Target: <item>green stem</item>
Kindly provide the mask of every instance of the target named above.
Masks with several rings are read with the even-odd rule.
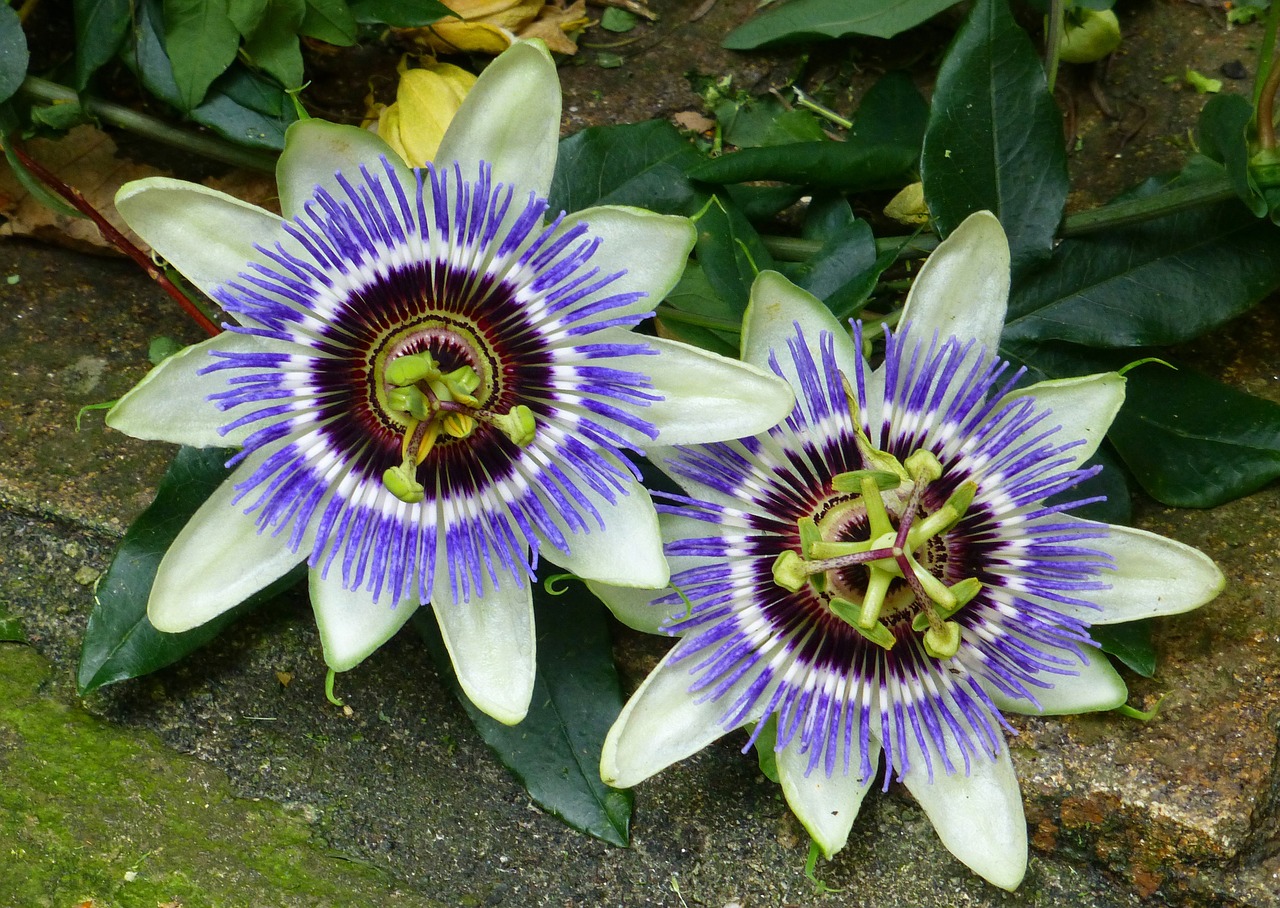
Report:
[[[1048,15],[1048,26],[1046,38],[1045,67],[1048,90],[1051,95],[1054,91],[1059,64],[1060,51],[1065,22],[1065,12],[1063,0],[1050,0]]]
[[[20,93],[36,101],[51,102],[78,102],[88,114],[107,123],[167,145],[230,164],[274,173],[276,154],[241,148],[225,141],[174,127],[159,119],[112,103],[80,95],[69,87],[29,75],[19,89]]]
[[[763,235],[762,239],[770,254],[777,260],[789,262],[801,262],[806,261],[819,251],[823,245],[821,241],[792,237],[772,235]],[[924,257],[938,245],[939,239],[930,233],[910,236],[898,236],[876,239],[877,256],[887,252],[898,252],[901,259]]]
[[[1259,124],[1260,101],[1266,82],[1274,67],[1274,53],[1276,44],[1277,30],[1280,26],[1280,4],[1272,3],[1269,8],[1263,38],[1259,48],[1253,90],[1254,120],[1255,127]]]

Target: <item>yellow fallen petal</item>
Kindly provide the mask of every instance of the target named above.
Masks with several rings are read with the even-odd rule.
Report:
[[[462,52],[474,52],[496,55],[507,49],[515,41],[515,35],[507,29],[481,22],[460,22],[446,21],[418,30],[414,40],[436,51],[445,53]]]
[[[459,67],[445,63],[436,63],[426,68],[409,70],[403,74],[397,89],[395,124],[398,142],[387,141],[413,166],[419,167],[432,160],[446,130],[466,95],[476,81],[476,76]]]
[[[520,39],[538,38],[543,40],[551,51],[567,54],[575,54],[578,48],[576,44],[565,35],[585,28],[591,21],[586,14],[585,0],[578,0],[566,8],[548,3],[543,9],[538,18],[518,32]]]

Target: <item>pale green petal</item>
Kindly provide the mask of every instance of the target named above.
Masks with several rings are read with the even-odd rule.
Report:
[[[1211,559],[1195,548],[1159,535],[1135,528],[1098,523],[1060,514],[1057,519],[1077,524],[1084,530],[1105,530],[1106,539],[1086,540],[1081,544],[1105,552],[1114,557],[1116,570],[1101,572],[1100,579],[1110,589],[1082,591],[1079,597],[1101,607],[1097,609],[1054,604],[1062,612],[1093,624],[1111,624],[1190,611],[1214,599],[1225,586],[1225,577]]]
[[[264,457],[260,454],[239,466],[212,494],[188,521],[164,555],[151,590],[147,611],[149,620],[158,631],[176,634],[199,626],[234,607],[284,575],[304,560],[311,547],[310,538],[304,539],[297,552],[288,547],[290,527],[275,535],[270,530],[260,533],[253,517],[244,513],[246,502],[231,503],[236,494],[235,485],[247,478]]]
[[[217,429],[235,420],[235,414],[219,410],[209,401],[209,396],[227,390],[229,372],[224,370],[200,375],[198,371],[218,361],[211,356],[212,352],[260,353],[265,352],[292,353],[300,349],[292,344],[228,331],[206,341],[188,347],[165,359],[119,400],[106,416],[106,425],[136,438],[163,441],[195,447],[218,447],[239,446],[250,433],[262,427],[262,423],[248,424],[223,435]]]
[[[1027,689],[1038,702],[1039,706],[1024,698],[1013,698],[984,682],[983,688],[1002,712],[1030,715],[1066,715],[1115,709],[1126,702],[1128,693],[1126,685],[1105,654],[1095,647],[1083,646],[1087,662],[1072,666],[1077,675],[1040,673],[1040,679],[1053,685],[1048,689],[1028,685]]]
[[[829,777],[820,763],[807,775],[810,755],[800,753],[798,733],[788,746],[777,752],[777,768],[784,795],[790,807],[806,830],[828,859],[843,848],[865,797],[874,781],[880,750],[878,743],[871,742],[872,753],[868,754],[873,771],[864,779],[859,778],[858,768],[861,758],[855,755],[851,759],[849,773],[845,773],[841,763]]]
[[[672,615],[683,614],[688,608],[683,602],[667,605],[655,605],[652,600],[672,593],[670,585],[660,589],[625,587],[588,581],[586,586],[601,599],[619,621],[633,629],[648,633],[661,633],[663,621]],[[664,544],[683,539],[716,536],[717,525],[681,515],[661,513],[658,517],[661,538]],[[712,559],[701,556],[666,556],[672,574],[709,563]]]
[[[563,233],[582,222],[589,227],[588,237],[599,237],[601,243],[590,259],[590,266],[599,269],[602,276],[617,274],[621,275],[598,292],[585,297],[579,305],[584,305],[601,297],[639,292],[646,295],[629,305],[609,310],[608,318],[651,312],[678,283],[696,239],[696,230],[689,218],[656,214],[642,209],[619,206],[601,206],[582,210],[566,216],[558,233]]]
[[[647,489],[627,476],[624,491],[614,491],[615,500],[611,502],[584,484],[579,485],[580,492],[590,500],[601,517],[603,527],[589,514],[583,514],[588,529],[574,533],[548,502],[548,511],[556,521],[569,546],[569,551],[563,551],[546,539],[542,552],[545,557],[581,578],[619,586],[639,587],[655,591],[667,584],[669,572],[663,553],[655,507]]]
[[[349,590],[343,585],[340,570],[334,567],[326,579],[316,568],[310,571],[310,595],[326,664],[335,672],[343,672],[355,667],[395,634],[408,620],[418,608],[418,603],[410,599],[393,606],[385,597],[376,603],[367,589]]]
[[[732,729],[721,724],[721,720],[743,685],[734,688],[717,701],[700,701],[700,696],[688,692],[694,679],[689,670],[694,661],[676,663],[683,641],[665,656],[628,701],[606,737],[601,756],[601,775],[606,784],[621,788],[634,786],[674,763],[694,754]],[[736,727],[759,718],[758,712],[748,716]]]
[[[353,126],[337,124],[314,118],[295,122],[287,130],[285,147],[277,163],[277,179],[281,209],[286,218],[298,217],[314,195],[317,187],[323,187],[340,200],[346,196],[335,177],[336,172],[341,171],[349,182],[356,184],[362,180],[359,169],[362,164],[378,179],[385,179],[384,158],[392,165],[401,183],[412,193],[417,182],[408,166],[386,143],[373,132]]]
[[[1007,747],[1002,746],[995,761],[982,753],[972,756],[970,770],[967,776],[950,728],[942,724],[941,731],[947,739],[953,762],[958,762],[956,773],[946,775],[935,756],[933,779],[929,778],[923,757],[915,745],[910,748],[911,767],[905,775],[904,782],[926,813],[945,847],[957,858],[993,885],[1012,891],[1017,888],[1025,874],[1028,853],[1027,830],[1020,790]]]
[[[838,321],[824,303],[777,272],[764,270],[756,278],[752,285],[748,307],[745,313],[741,341],[741,359],[761,369],[772,371],[770,364],[771,353],[775,355],[789,382],[798,387],[788,347],[795,338],[798,324],[816,363],[820,363],[820,336],[824,331],[833,335],[835,359],[838,369],[852,379],[861,355],[852,341],[849,325]]]
[[[551,186],[558,147],[561,112],[561,91],[555,64],[542,42],[522,42],[513,45],[490,63],[467,95],[444,136],[433,163],[442,170],[459,162],[464,179],[477,179],[481,160],[492,166],[495,180],[514,186],[516,204],[522,205],[529,190],[545,198]]]
[[[498,576],[502,582],[495,588],[486,575],[483,593],[473,593],[469,601],[454,601],[448,567],[443,550],[437,561],[432,605],[460,685],[470,700],[483,712],[504,724],[516,725],[525,717],[531,700],[535,673],[535,642],[532,593],[528,579],[518,580],[505,573]]]
[[[226,194],[195,184],[168,178],[155,177],[126,183],[116,195],[115,206],[129,226],[151,246],[160,257],[166,260],[204,293],[211,296],[214,288],[237,277],[251,261],[267,261],[266,257],[255,250],[255,244],[271,245],[281,237],[280,218]]]
[[[617,357],[609,361],[610,367],[646,374],[653,387],[647,390],[662,398],[636,410],[636,415],[654,425],[660,434],[653,440],[625,426],[610,423],[610,427],[641,447],[704,443],[752,436],[766,431],[788,416],[794,405],[794,393],[783,379],[752,366],[681,342],[651,337],[640,337],[627,330],[616,328],[594,333],[591,341],[614,344],[644,343],[657,353]]]
[[[975,339],[991,353],[996,351],[1006,314],[1010,280],[1010,253],[1006,236],[996,217],[988,211],[971,214],[932,252],[913,282],[899,324],[909,325],[915,338],[927,344],[936,331],[942,339],[952,335],[964,341]]]
[[[1086,442],[1065,453],[1073,459],[1062,470],[1076,469],[1090,458],[1104,438],[1111,423],[1124,401],[1126,380],[1119,373],[1112,372],[1040,382],[1008,394],[998,406],[1018,397],[1032,397],[1039,407],[1051,410],[1053,415],[1029,430],[1030,434],[1038,435],[1046,429],[1059,424],[1062,428],[1055,440],[1063,441],[1079,439]]]

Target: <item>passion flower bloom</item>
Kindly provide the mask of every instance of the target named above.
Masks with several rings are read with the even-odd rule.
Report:
[[[653,503],[624,454],[626,448],[733,437],[764,429],[790,411],[794,397],[783,381],[754,367],[630,331],[677,282],[696,235],[688,219],[605,206],[544,221],[558,138],[560,92],[554,65],[544,46],[520,43],[495,60],[470,92],[444,136],[433,166],[411,171],[371,132],[309,120],[291,128],[278,173],[283,219],[200,185],[152,178],[124,186],[116,204],[131,227],[238,321],[227,332],[165,360],[111,410],[107,424],[134,436],[197,446],[238,445],[234,471],[182,529],[158,567],[147,614],[159,631],[177,632],[201,625],[260,590],[305,560],[326,662],[335,671],[350,669],[391,636],[421,604],[432,604],[463,689],[482,710],[507,723],[520,721],[530,701],[535,663],[530,577],[540,555],[585,578],[659,588],[669,580]]]
[[[652,628],[656,611],[681,638],[628,702],[603,745],[602,776],[612,786],[634,785],[738,727],[755,725],[751,740],[775,727],[778,774],[788,803],[828,858],[842,847],[884,755],[884,784],[898,778],[920,802],[946,847],[989,882],[1013,890],[1026,870],[1027,836],[1019,788],[1004,740],[1002,713],[1062,714],[1114,708],[1126,702],[1126,685],[1089,637],[1089,626],[1188,611],[1215,597],[1224,580],[1212,561],[1190,547],[1141,530],[1096,523],[1064,513],[1074,504],[1046,504],[1094,472],[1085,464],[1123,400],[1124,378],[1109,373],[1014,388],[1019,375],[994,355],[1007,305],[1009,251],[997,220],[985,212],[969,218],[937,249],[917,277],[897,333],[886,334],[884,364],[872,372],[855,342],[823,305],[773,272],[758,276],[743,334],[743,359],[783,374],[796,390],[797,404],[787,421],[754,438],[655,453],[689,497],[675,497],[662,516],[676,594],[649,605],[650,594],[595,587],[623,620]]]

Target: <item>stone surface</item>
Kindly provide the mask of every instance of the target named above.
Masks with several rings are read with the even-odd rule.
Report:
[[[967,905],[1280,905],[1280,703],[1280,489],[1273,487],[1212,512],[1169,511],[1147,503],[1137,509],[1141,525],[1196,545],[1218,560],[1231,582],[1226,594],[1203,611],[1157,622],[1161,667],[1153,680],[1132,679],[1131,705],[1161,710],[1148,724],[1112,715],[1021,721],[1011,745],[1026,799],[1033,849],[1029,878],[1014,896],[996,892],[942,850],[923,815],[897,787],[868,799],[848,848],[817,874],[845,895],[824,900],[802,873],[807,849],[803,832],[737,741],[724,741],[639,788],[631,850],[615,849],[572,832],[539,811],[479,743],[462,711],[440,685],[419,642],[407,632],[339,681],[350,715],[326,703],[318,640],[305,602],[295,598],[253,615],[178,667],[92,695],[83,713],[70,692],[78,642],[92,602],[91,585],[123,528],[148,501],[171,450],[107,432],[95,412],[74,430],[78,408],[114,398],[145,373],[147,343],[157,335],[199,340],[164,295],[123,264],[9,242],[0,246],[0,274],[20,278],[0,288],[0,603],[19,617],[48,669],[26,648],[0,644],[0,676],[40,678],[0,712],[0,764],[8,807],[37,814],[47,776],[21,759],[78,760],[101,739],[120,755],[88,784],[68,776],[71,790],[45,821],[58,835],[0,829],[0,853],[48,851],[58,859],[23,864],[53,892],[151,908],[161,893],[123,887],[108,873],[132,869],[104,816],[154,820],[157,811],[129,813],[147,773],[220,788],[224,822],[252,815],[281,819],[281,841],[315,871],[311,904],[372,904],[378,879],[405,904],[630,906]],[[1157,3],[1123,11],[1127,42],[1103,85],[1122,115],[1113,121],[1091,106],[1083,71],[1072,93],[1081,145],[1072,167],[1086,178],[1073,202],[1091,204],[1186,153],[1178,144],[1203,100],[1160,81],[1191,66],[1207,73],[1244,54],[1249,32],[1228,33],[1199,6]],[[742,57],[716,49],[718,38],[752,8],[750,0],[721,0],[693,22],[700,1],[655,2],[663,23],[639,29],[620,70],[598,70],[589,52],[565,72],[567,127],[669,115],[698,105],[682,73],[735,71],[738,85],[757,91],[782,84],[794,63],[785,56]],[[1205,369],[1244,389],[1280,401],[1280,323],[1274,301],[1186,351]],[[184,893],[182,905],[246,904],[238,890],[216,886],[253,871],[261,904],[290,904],[284,882],[263,877],[257,858],[210,839],[211,862],[197,866],[208,891]],[[60,717],[86,736],[60,754],[20,740],[28,714]],[[618,660],[633,685],[660,654],[663,642],[618,632]],[[867,43],[868,69],[910,62],[922,46],[919,38]],[[338,896],[323,888],[344,877],[325,862],[334,851],[381,873],[351,873],[352,889]],[[241,803],[229,794],[275,800],[289,810]],[[177,825],[157,842],[170,852],[181,835]],[[77,838],[76,812],[99,834]],[[848,73],[848,62],[822,61],[822,71]],[[164,861],[147,859],[136,872],[157,874]],[[190,797],[180,784],[164,797]]]

